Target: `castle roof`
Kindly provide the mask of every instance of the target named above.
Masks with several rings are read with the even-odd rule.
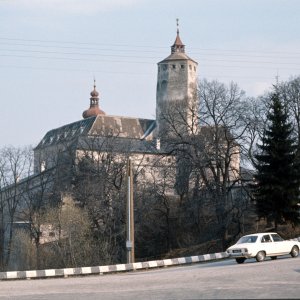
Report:
[[[122,139],[128,139],[147,140],[151,135],[156,127],[156,120],[146,119],[125,117],[102,115],[99,115],[91,117],[75,122],[71,123],[55,129],[48,131],[36,148],[36,150],[60,144],[72,142],[80,137],[89,136],[107,137],[112,136]]]
[[[166,58],[160,62],[158,64],[176,60],[190,60],[197,64],[197,62],[196,62],[188,56],[186,55],[185,50],[185,46],[182,42],[179,33],[178,22],[178,18],[177,20],[177,34],[174,42],[172,46],[171,47],[171,54]]]
[[[182,60],[188,60],[192,61],[197,64],[198,64],[197,62],[192,59],[187,55],[185,53],[179,52],[174,52],[176,53],[172,53],[167,57],[163,60],[158,63],[159,64],[171,61]]]

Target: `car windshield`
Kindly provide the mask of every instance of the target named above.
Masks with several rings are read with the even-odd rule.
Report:
[[[255,235],[251,236],[244,236],[239,239],[237,243],[237,244],[248,243],[255,243],[257,239],[257,236]]]

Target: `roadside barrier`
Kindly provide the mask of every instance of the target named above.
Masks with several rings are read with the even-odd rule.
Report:
[[[101,275],[109,273],[123,272],[155,268],[189,264],[224,259],[228,257],[228,253],[224,252],[208,254],[203,255],[184,257],[160,260],[156,260],[143,262],[139,262],[127,264],[121,264],[102,266],[83,267],[75,268],[53,269],[39,270],[17,271],[0,272],[0,280],[27,279],[49,278],[60,277],[78,276],[89,275]],[[300,242],[300,237],[295,238],[289,240],[295,240]]]
[[[229,256],[225,251],[220,253],[208,254],[196,256],[184,257],[169,259],[148,261],[144,262],[139,262],[127,264],[121,264],[102,266],[83,267],[77,268],[52,269],[40,270],[16,271],[0,272],[0,280],[25,279],[49,278],[60,277],[78,276],[87,275],[101,275],[109,273],[123,272],[163,267],[196,263],[227,258]]]

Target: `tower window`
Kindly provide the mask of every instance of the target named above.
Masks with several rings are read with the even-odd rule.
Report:
[[[196,67],[194,65],[194,71],[196,71]]]
[[[185,66],[183,65],[181,65],[181,69],[184,69]]]
[[[161,83],[161,88],[163,91],[166,90],[167,86],[167,81],[165,80],[164,79]]]
[[[163,65],[163,70],[167,70],[167,65]]]
[[[176,65],[172,65],[173,69],[177,68],[176,67]]]
[[[192,66],[190,65],[189,64],[189,69],[192,70]]]

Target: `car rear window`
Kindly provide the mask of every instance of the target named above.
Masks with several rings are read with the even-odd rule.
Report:
[[[274,242],[281,241],[283,241],[283,239],[277,234],[271,234],[272,237]]]
[[[257,239],[257,236],[255,235],[251,236],[244,236],[239,239],[237,243],[237,244],[246,243],[255,243]]]

